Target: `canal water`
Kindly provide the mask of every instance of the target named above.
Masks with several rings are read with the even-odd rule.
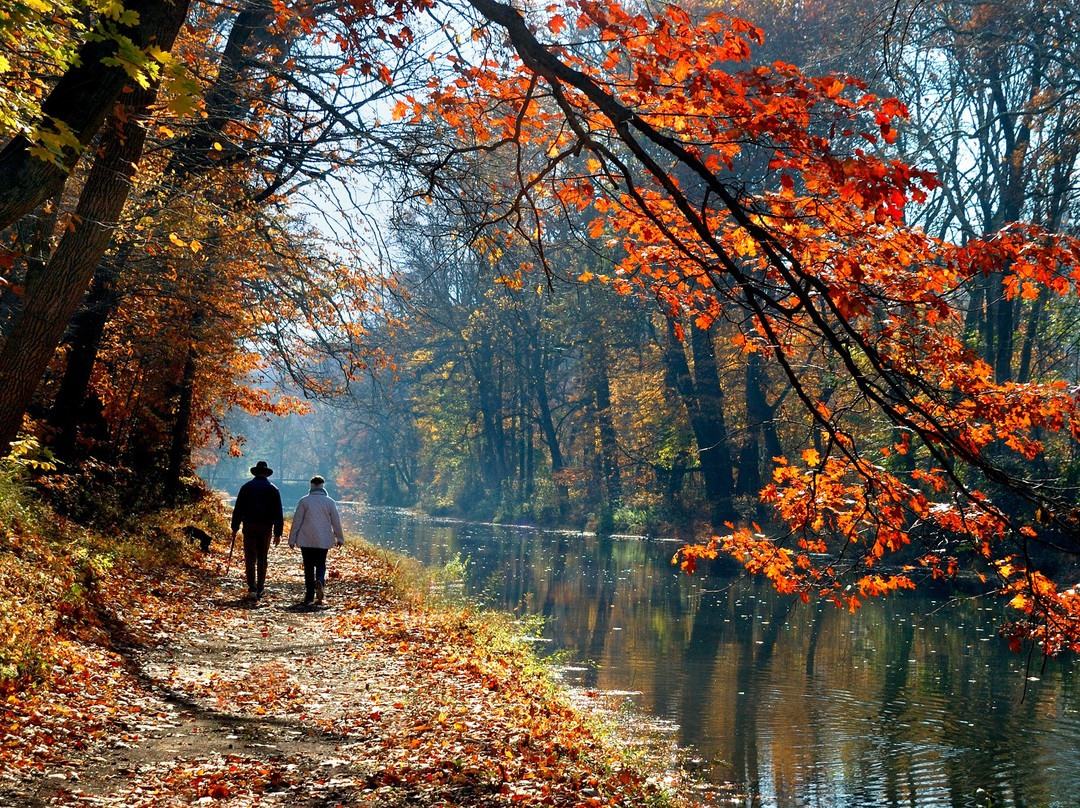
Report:
[[[350,528],[373,544],[403,552],[432,567],[466,559],[468,593],[494,608],[543,617],[546,646],[565,652],[576,686],[627,695],[635,709],[666,727],[705,784],[734,782],[747,797],[740,802],[768,808],[1076,808],[1080,802],[1080,668],[1073,659],[1045,660],[1012,654],[996,633],[1004,612],[993,600],[951,600],[911,594],[865,605],[853,615],[831,606],[796,604],[761,583],[730,574],[708,573],[687,577],[669,563],[679,543],[631,537],[598,538],[592,535],[431,520],[404,511],[343,507]]]

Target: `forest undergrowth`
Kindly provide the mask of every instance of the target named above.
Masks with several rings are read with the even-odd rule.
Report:
[[[189,804],[335,806],[681,805],[674,783],[620,750],[573,707],[506,622],[428,595],[414,566],[357,542],[331,555],[327,608],[311,612],[294,605],[303,591],[299,558],[283,546],[272,549],[267,594],[256,606],[245,601],[239,550],[226,574],[228,547],[224,513],[210,497],[200,504],[131,518],[119,526],[92,529],[64,518],[7,474],[0,486],[0,806],[172,806]],[[182,536],[186,524],[198,524],[216,537],[205,555]]]

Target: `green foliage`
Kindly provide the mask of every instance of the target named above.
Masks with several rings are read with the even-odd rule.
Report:
[[[29,140],[31,153],[41,160],[58,161],[65,155],[82,150],[77,137],[64,122],[42,114],[41,105],[56,79],[77,63],[79,48],[89,41],[113,41],[117,49],[114,57],[103,60],[104,65],[122,68],[133,82],[144,88],[156,81],[162,82],[169,97],[168,109],[182,115],[193,114],[198,108],[199,88],[184,66],[170,54],[153,45],[145,49],[138,47],[125,32],[138,24],[139,14],[115,0],[0,0],[0,143],[20,134]]]
[[[103,18],[127,26],[133,26],[137,24],[139,17],[138,13],[124,8],[123,3],[118,0],[98,0],[98,7]]]
[[[469,560],[467,557],[463,558],[460,553],[456,553],[443,566],[432,568],[420,568],[421,574],[413,577],[412,586],[422,587],[425,601],[444,607],[457,608],[465,608],[472,605],[464,590]]]
[[[449,586],[459,587],[463,586],[466,578],[469,561],[467,557],[463,559],[460,553],[456,553],[443,567],[436,571],[436,580],[440,581]]]
[[[26,610],[26,595],[39,591],[46,580],[30,559],[24,560],[18,551],[22,531],[34,529],[40,522],[37,512],[26,501],[26,492],[14,473],[10,462],[6,458],[0,465],[0,693],[14,682],[36,678],[42,674],[47,663],[41,638],[47,621],[38,609]]]
[[[40,112],[40,102],[46,87],[43,77],[57,75],[74,62],[80,35],[86,32],[81,21],[85,11],[93,5],[91,0],[1,0],[0,5],[0,142],[18,134],[31,136]]]
[[[6,474],[14,477],[23,475],[27,471],[55,471],[58,463],[50,450],[42,446],[36,438],[31,436],[22,436],[11,444],[11,450],[8,455],[0,460],[0,474]]]
[[[64,158],[66,153],[82,151],[82,147],[76,135],[63,121],[50,117],[45,117],[42,122],[32,125],[25,134],[31,142],[30,153],[41,160],[60,163]]]
[[[87,458],[76,465],[59,466],[54,473],[40,474],[33,478],[33,484],[57,514],[81,524],[103,530],[113,529],[140,532],[161,508],[163,500],[163,482],[150,471],[142,472],[123,466],[115,466]],[[182,496],[176,503],[178,507],[212,508],[215,502],[195,479],[190,478]]]
[[[615,530],[621,533],[648,533],[649,525],[655,521],[648,506],[642,507],[629,504],[622,504],[615,508],[612,517]]]

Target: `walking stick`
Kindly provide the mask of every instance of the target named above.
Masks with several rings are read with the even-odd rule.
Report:
[[[232,542],[230,546],[230,550],[228,556],[227,563],[225,571],[225,575],[227,576],[231,565],[231,559],[235,545],[236,537],[236,532],[234,532],[232,536]]]

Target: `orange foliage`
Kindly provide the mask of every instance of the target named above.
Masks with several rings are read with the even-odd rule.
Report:
[[[867,94],[859,80],[845,76],[808,77],[788,63],[752,67],[747,59],[762,33],[746,21],[718,14],[699,19],[671,4],[646,17],[615,3],[577,0],[547,7],[546,25],[491,0],[470,0],[471,7],[504,30],[520,61],[455,62],[456,77],[430,83],[428,97],[408,96],[395,105],[395,118],[454,127],[465,155],[507,146],[518,152],[515,188],[491,184],[493,200],[536,212],[519,226],[524,239],[539,239],[547,209],[592,214],[589,235],[624,255],[613,274],[599,279],[620,291],[654,295],[668,310],[689,310],[703,326],[725,313],[744,323],[740,345],[772,356],[821,434],[823,448],[780,466],[763,494],[789,528],[790,542],[743,528],[679,554],[686,569],[723,551],[788,592],[827,597],[850,609],[865,598],[915,585],[913,573],[880,574],[872,569],[925,534],[959,539],[985,564],[1037,537],[1039,528],[997,506],[985,488],[1005,489],[1055,517],[1063,530],[1076,530],[1067,498],[1010,471],[1008,453],[1025,462],[1041,456],[1048,433],[1075,439],[1079,425],[1076,390],[1062,382],[1001,383],[964,343],[962,315],[954,303],[969,279],[1004,272],[1008,295],[1035,296],[1039,289],[1070,297],[1078,292],[1080,247],[1074,239],[1018,226],[960,247],[905,226],[905,209],[937,187],[934,175],[885,156],[907,111],[898,101]],[[1051,616],[1072,614],[1071,599],[1030,570],[1007,589],[1025,597],[1013,601],[1033,616],[1016,630],[1054,650],[1080,647],[1080,620],[1049,623]],[[814,380],[800,369],[808,351],[824,349],[834,355],[845,379],[837,400],[827,407]],[[724,177],[756,157],[767,160],[771,181],[754,194]],[[956,574],[956,555],[922,552],[919,564],[935,576]],[[865,423],[879,417],[906,436],[879,451]],[[569,33],[603,46],[603,55],[546,38]],[[918,450],[914,471],[889,471],[886,459]],[[489,28],[474,35],[486,43]]]
[[[410,47],[420,15],[464,16],[447,27],[472,36],[467,55],[457,40],[421,91],[406,93],[391,107],[394,122],[430,125],[457,138],[425,180],[434,188],[440,168],[469,163],[501,148],[513,152],[512,171],[489,181],[486,215],[502,229],[486,248],[517,238],[541,245],[549,213],[590,217],[589,236],[622,258],[606,277],[591,268],[579,276],[656,298],[669,311],[687,311],[702,328],[722,316],[740,324],[739,347],[772,357],[810,419],[821,446],[780,464],[762,495],[789,529],[779,539],[745,527],[679,553],[684,569],[724,551],[786,591],[828,598],[851,609],[862,599],[913,586],[918,568],[935,577],[957,575],[959,543],[980,566],[998,574],[1013,604],[1026,615],[1009,629],[1052,650],[1080,647],[1080,619],[1074,589],[1061,589],[1027,564],[1007,575],[1001,559],[1025,556],[1026,543],[1039,539],[1042,524],[1002,509],[989,492],[1007,490],[1071,535],[1078,525],[1069,497],[1015,473],[1013,464],[1043,457],[1048,438],[1075,440],[1080,426],[1076,390],[1062,382],[1001,383],[964,342],[962,314],[955,305],[968,281],[992,273],[1003,275],[1008,296],[1076,295],[1080,281],[1080,246],[1074,239],[1017,226],[958,247],[904,225],[907,206],[923,202],[938,183],[933,175],[887,156],[907,111],[896,99],[875,97],[850,75],[807,76],[791,64],[753,65],[749,60],[763,33],[745,20],[720,14],[697,18],[673,4],[646,15],[608,0],[570,0],[530,10],[528,22],[517,10],[494,0],[391,2],[351,0],[336,5],[349,33],[332,35],[311,7],[279,8],[314,38],[330,38],[348,55],[345,67],[393,85],[393,74],[376,51]],[[842,379],[833,399],[805,367],[812,352],[828,352]],[[917,560],[899,575],[878,571],[884,560],[902,550]],[[768,166],[768,179],[756,189],[737,180],[746,165]],[[929,534],[944,546],[914,549]],[[878,423],[901,436],[883,442]],[[901,471],[889,463],[897,456],[913,461]]]
[[[110,449],[119,454],[130,451],[129,440],[157,450],[167,445],[186,365],[191,360],[194,370],[190,443],[197,447],[213,442],[238,454],[243,437],[228,433],[224,417],[235,408],[253,414],[283,416],[309,410],[308,402],[277,389],[280,378],[292,376],[308,396],[331,395],[342,382],[319,366],[332,361],[349,379],[390,361],[369,339],[371,322],[390,320],[380,299],[390,282],[374,275],[352,244],[333,244],[290,209],[289,188],[276,185],[270,162],[250,155],[285,135],[281,80],[263,69],[256,55],[270,65],[298,27],[309,30],[314,18],[275,2],[274,43],[250,58],[254,66],[224,89],[237,95],[235,118],[224,121],[202,155],[199,137],[206,137],[206,112],[201,117],[180,115],[162,102],[150,124],[153,146],[140,163],[137,185],[115,236],[114,255],[117,277],[109,283],[115,301],[91,385],[109,430]],[[230,24],[238,10],[233,3],[201,9],[199,23],[186,26],[176,47],[176,55],[203,81],[207,97],[223,91],[217,84]]]

